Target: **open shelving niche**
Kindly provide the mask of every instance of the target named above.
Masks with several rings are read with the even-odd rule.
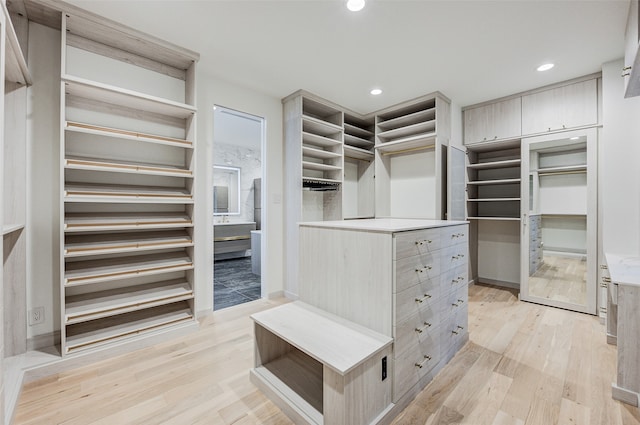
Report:
[[[375,156],[373,150],[375,143],[375,120],[373,116],[363,117],[345,110],[344,117],[344,172],[343,195],[343,219],[370,218],[375,217],[374,186],[374,172]]]
[[[415,217],[435,219],[444,219],[446,207],[446,183],[444,178],[446,166],[446,148],[449,142],[450,132],[450,100],[440,93],[436,92],[407,102],[384,109],[375,113],[376,123],[375,164],[376,174],[376,216],[405,217]]]
[[[76,353],[188,323],[194,324],[194,205],[195,123],[194,86],[196,54],[115,28],[108,23],[63,13],[62,17],[61,128],[61,279],[62,355]]]
[[[466,146],[467,152],[467,220],[471,221],[470,232],[477,241],[477,249],[473,243],[470,254],[475,259],[471,261],[473,276],[483,282],[518,288],[519,284],[521,205],[522,188],[521,181],[521,139],[480,143]],[[491,266],[497,262],[510,265],[498,268]]]

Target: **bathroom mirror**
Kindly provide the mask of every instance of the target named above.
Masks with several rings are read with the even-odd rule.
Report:
[[[240,215],[240,168],[236,167],[213,165],[213,193],[214,215]]]
[[[552,135],[529,138],[523,146],[522,177],[522,200],[528,204],[522,219],[522,298],[526,300],[587,313],[595,314],[596,305],[597,195],[596,164],[597,141],[595,129],[588,129]]]

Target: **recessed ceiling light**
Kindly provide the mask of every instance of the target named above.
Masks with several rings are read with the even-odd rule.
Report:
[[[370,92],[371,95],[380,95],[382,92],[382,90],[377,88],[373,89]]]
[[[365,5],[365,0],[348,0],[347,3],[347,8],[351,11],[359,11],[363,9]]]
[[[537,71],[546,71],[551,69],[555,66],[554,65],[553,63],[545,63],[547,64],[540,65],[537,69]]]

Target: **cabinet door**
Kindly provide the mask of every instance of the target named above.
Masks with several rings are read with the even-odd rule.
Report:
[[[465,144],[469,144],[491,140],[519,137],[521,134],[521,98],[516,98],[494,103],[487,105],[465,110],[464,115],[464,138]]]
[[[589,125],[597,125],[597,80],[593,79],[528,95],[522,96],[522,135],[541,133]]]
[[[630,3],[625,34],[625,43],[624,66],[622,73],[624,77],[625,89],[625,97],[630,97],[640,95],[640,61],[638,57],[638,46],[640,39],[639,16],[640,11],[639,9],[638,0],[632,0]]]

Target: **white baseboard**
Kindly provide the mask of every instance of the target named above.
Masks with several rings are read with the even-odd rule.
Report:
[[[483,283],[497,286],[509,288],[514,289],[520,289],[520,285],[519,283],[503,281],[486,278],[477,277],[477,283]]]

